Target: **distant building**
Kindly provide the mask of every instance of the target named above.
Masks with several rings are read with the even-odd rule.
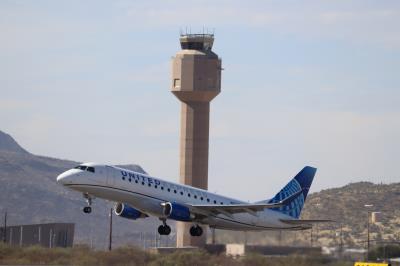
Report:
[[[72,247],[73,243],[74,235],[74,229],[75,225],[72,223],[51,223],[47,224],[39,224],[23,225],[7,226],[6,233],[6,241],[9,245],[20,246],[25,246],[38,245],[51,248],[56,247]],[[1,237],[2,235],[2,240],[4,240],[4,227],[1,227],[0,232]]]
[[[314,255],[318,254],[322,254],[322,250],[321,247],[303,247],[281,246],[269,246],[255,245],[233,244],[226,244],[226,248],[225,251],[226,255],[231,256],[243,256],[248,253],[256,253],[269,256],[285,256],[293,254]]]
[[[377,223],[382,222],[382,213],[380,212],[371,212],[371,223]]]

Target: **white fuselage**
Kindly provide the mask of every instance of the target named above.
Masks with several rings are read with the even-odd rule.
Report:
[[[168,202],[181,204],[200,205],[215,205],[246,204],[245,202],[215,194],[207,191],[189,186],[169,182],[144,174],[113,166],[94,164],[84,164],[95,168],[94,172],[85,171],[78,169],[72,169],[65,172],[58,176],[57,181],[70,188],[90,195],[96,197],[127,204],[146,214],[155,216],[161,218],[165,218],[162,204]],[[245,231],[248,230],[282,230],[287,229],[291,230],[304,229],[296,225],[291,225],[281,222],[280,219],[291,219],[291,217],[277,211],[266,209],[266,210],[253,213],[221,214],[211,214],[197,219],[193,222],[202,224],[206,224],[214,228]]]

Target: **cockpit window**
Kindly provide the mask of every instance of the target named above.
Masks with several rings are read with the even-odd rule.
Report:
[[[80,166],[76,166],[75,169],[79,169],[85,171],[87,168],[87,166],[79,165]]]
[[[94,167],[87,167],[87,171],[94,173],[95,171]]]
[[[79,169],[84,171],[88,171],[94,173],[95,173],[95,168],[93,167],[81,165],[77,166],[76,165],[75,169]]]

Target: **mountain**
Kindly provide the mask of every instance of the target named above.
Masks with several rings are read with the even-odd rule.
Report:
[[[0,131],[0,217],[7,209],[8,215],[8,224],[13,225],[22,224],[56,222],[75,222],[75,243],[88,243],[100,248],[107,245],[108,237],[109,211],[113,204],[100,199],[95,199],[93,205],[93,212],[89,215],[83,213],[82,209],[86,204],[84,199],[80,193],[67,189],[56,183],[57,175],[79,164],[78,162],[56,159],[32,154],[24,149],[9,135]],[[147,233],[148,237],[154,239],[154,233],[159,223],[158,219],[150,218],[135,221],[117,217],[113,222],[113,227],[115,242],[121,244],[125,243],[140,244],[140,234]],[[132,164],[120,166],[140,172],[145,172],[140,166]]]
[[[27,151],[22,148],[11,136],[1,131],[0,132],[0,151],[6,151],[18,153],[27,153]]]

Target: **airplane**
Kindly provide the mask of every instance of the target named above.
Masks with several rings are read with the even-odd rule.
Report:
[[[124,218],[136,220],[152,216],[158,217],[162,224],[158,228],[158,234],[169,235],[172,229],[167,224],[167,220],[173,220],[191,223],[190,236],[201,236],[203,232],[201,225],[207,225],[211,228],[242,231],[275,230],[303,230],[310,229],[313,223],[328,222],[332,220],[300,220],[299,217],[317,169],[307,165],[284,187],[271,199],[250,203],[212,193],[206,190],[167,181],[141,173],[114,166],[94,163],[84,163],[57,176],[57,182],[71,189],[82,192],[87,201],[87,206],[82,209],[86,213],[91,213],[92,199],[96,197],[116,202],[114,209],[116,215]]]

